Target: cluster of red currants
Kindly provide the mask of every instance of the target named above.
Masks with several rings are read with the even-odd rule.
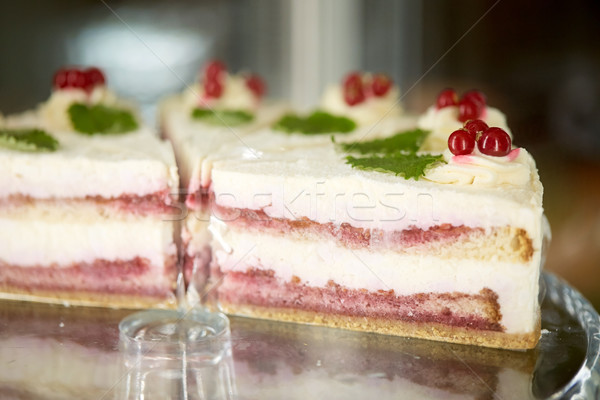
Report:
[[[216,59],[207,64],[204,70],[203,83],[205,95],[210,98],[217,98],[221,97],[224,89],[224,82],[223,82],[226,71],[226,65]],[[266,91],[266,84],[257,74],[251,74],[246,77],[245,80],[246,85],[253,93],[259,99],[263,97]]]
[[[475,90],[469,91],[463,94],[463,95],[460,99],[454,89],[444,89],[438,96],[436,103],[437,110],[443,108],[450,106],[458,106],[459,112],[458,119],[460,122],[464,122],[480,118],[486,106],[486,97],[482,92]]]
[[[352,106],[362,103],[369,97],[373,96],[378,97],[386,96],[392,85],[392,80],[387,75],[379,73],[372,75],[368,80],[360,74],[355,72],[346,76],[343,82],[343,94],[345,102],[349,105]]]
[[[61,68],[54,74],[53,83],[54,88],[58,89],[77,88],[82,89],[89,93],[97,86],[104,85],[106,81],[104,74],[98,67],[91,67],[86,69],[72,68]]]
[[[482,154],[499,157],[509,155],[512,145],[510,136],[502,129],[498,127],[490,127],[482,120],[476,119],[467,121],[462,129],[454,131],[448,138],[448,146],[451,152],[455,155],[464,155],[471,154],[474,149],[476,144],[479,150]]]

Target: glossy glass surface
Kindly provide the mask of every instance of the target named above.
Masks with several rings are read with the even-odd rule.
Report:
[[[551,275],[545,275],[546,293],[543,304],[543,334],[537,349],[527,352],[514,352],[360,333],[324,328],[237,318],[231,318],[231,338],[222,339],[223,357],[202,362],[189,362],[185,356],[163,359],[160,352],[132,354],[119,339],[118,323],[132,311],[65,307],[15,302],[0,302],[0,398],[19,399],[156,399],[172,398],[207,399],[290,399],[325,398],[329,399],[466,398],[536,399],[541,398],[597,398],[599,385],[598,353],[600,340],[600,324],[598,315],[578,293]]]

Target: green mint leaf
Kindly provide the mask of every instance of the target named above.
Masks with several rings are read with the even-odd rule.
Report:
[[[81,133],[89,135],[100,134],[120,134],[136,130],[138,128],[138,124],[133,115],[130,111],[122,109],[110,107],[99,104],[90,106],[80,103],[74,103],[69,107],[68,112],[72,123],[75,130]]]
[[[417,180],[424,175],[426,169],[437,163],[445,163],[442,155],[418,155],[414,153],[403,154],[401,153],[395,153],[382,156],[355,157],[351,156],[346,156],[346,163],[352,165],[353,168],[357,168],[365,170],[370,170],[395,174],[396,176],[400,175],[407,179],[413,178]]]
[[[213,110],[202,108],[195,108],[192,112],[192,118],[200,120],[211,125],[232,126],[236,126],[251,122],[254,118],[254,115],[248,112],[241,110]]]
[[[0,129],[0,146],[14,150],[35,152],[48,151],[55,151],[58,147],[59,143],[56,139],[47,133],[39,129]]]
[[[403,152],[416,153],[423,143],[430,131],[425,131],[417,128],[412,130],[401,132],[389,137],[380,139],[375,139],[370,141],[360,142],[344,143],[340,144],[341,148],[347,152],[355,152],[363,154],[367,154],[371,153],[376,154],[390,154],[398,152]]]
[[[308,135],[338,133],[347,133],[356,129],[356,123],[350,119],[342,116],[337,116],[321,111],[316,111],[306,117],[299,116],[295,114],[285,114],[280,120],[274,124],[273,128],[288,133],[300,133]]]

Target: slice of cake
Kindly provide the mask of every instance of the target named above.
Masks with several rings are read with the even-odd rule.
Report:
[[[175,304],[174,289],[177,271],[174,221],[178,216],[178,208],[171,207],[173,191],[177,191],[178,177],[173,152],[169,144],[160,140],[152,131],[143,126],[131,105],[117,98],[104,84],[104,75],[96,67],[87,70],[63,69],[56,74],[52,96],[36,110],[5,118],[0,129],[0,251],[0,297],[80,304],[129,307],[169,307]]]
[[[198,82],[188,88],[182,93],[166,99],[160,107],[160,123],[163,134],[173,144],[180,171],[183,194],[189,212],[183,223],[182,235],[183,245],[183,261],[185,276],[188,283],[194,279],[197,286],[202,286],[207,276],[206,269],[210,260],[209,235],[207,228],[209,218],[207,188],[202,185],[202,175],[210,168],[205,166],[208,156],[214,153],[226,143],[244,143],[246,136],[260,128],[269,124],[279,117],[286,107],[281,104],[265,104],[263,100],[266,90],[265,82],[257,75],[248,73],[230,74],[223,63],[219,61],[211,61],[205,67]]]
[[[277,139],[286,134],[275,129],[248,143],[261,158],[223,157],[212,164],[210,195],[214,207],[209,229],[213,232],[213,267],[220,269],[219,304],[228,313],[264,318],[510,349],[534,348],[540,335],[539,279],[544,231],[542,188],[533,159],[525,149],[512,147],[510,135],[501,127],[488,127],[484,120],[469,120],[494,114],[480,95],[465,125],[460,120],[458,132],[415,128],[386,137],[351,136],[343,141],[339,135],[332,141]],[[459,107],[447,104],[455,118],[464,119]],[[444,136],[444,148],[433,139]]]

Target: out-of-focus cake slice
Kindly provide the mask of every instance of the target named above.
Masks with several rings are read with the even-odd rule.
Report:
[[[207,229],[210,213],[208,209],[207,187],[202,185],[202,177],[209,168],[207,157],[217,152],[219,148],[228,143],[244,143],[246,136],[260,128],[271,123],[282,114],[286,107],[283,103],[270,103],[262,101],[266,91],[265,82],[257,75],[248,73],[230,74],[223,63],[219,61],[210,61],[203,70],[200,79],[181,93],[167,98],[160,106],[160,124],[163,135],[170,140],[174,148],[181,178],[182,196],[186,203],[188,212],[182,226],[183,262],[186,282],[195,281],[195,286],[201,287],[208,276],[207,266],[210,260],[210,235]]]
[[[142,124],[131,105],[119,99],[105,86],[103,73],[94,67],[87,70],[63,69],[56,73],[52,96],[36,110],[6,118],[0,128],[0,226],[0,297],[64,303],[122,307],[171,307],[175,305],[174,289],[177,271],[174,222],[179,211],[172,206],[171,194],[178,188],[178,175],[171,146]]]

